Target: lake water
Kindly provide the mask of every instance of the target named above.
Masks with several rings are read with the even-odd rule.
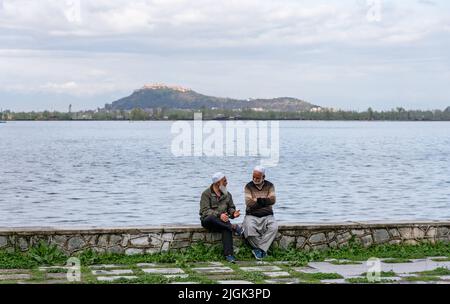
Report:
[[[259,160],[255,157],[175,157],[171,151],[171,122],[10,122],[0,125],[0,227],[33,226],[114,226],[198,223],[198,211],[201,192],[209,186],[211,173],[221,170],[227,175],[230,191],[238,208],[244,210],[243,187],[251,178],[251,169]],[[267,178],[276,185],[277,203],[274,209],[276,218],[281,222],[314,222],[378,220],[450,220],[450,122],[348,122],[288,121],[280,123],[280,157],[278,166],[268,168]]]

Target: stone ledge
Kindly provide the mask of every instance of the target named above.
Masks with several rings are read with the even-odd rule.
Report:
[[[211,233],[198,225],[162,225],[149,227],[30,227],[0,228],[0,250],[25,252],[40,242],[55,245],[65,253],[70,254],[89,249],[99,252],[134,254],[165,252],[171,250],[183,250],[199,242],[209,245],[221,243],[221,233]],[[310,223],[283,223],[279,225],[279,230],[273,244],[278,247],[287,248],[293,246],[298,250],[318,250],[341,247],[349,243],[352,239],[366,247],[376,244],[404,244],[411,245],[426,242],[434,243],[439,241],[450,242],[450,221],[402,221],[390,222],[372,221],[370,222]],[[235,245],[241,244],[243,240],[235,236]]]
[[[62,226],[60,227],[0,227],[0,235],[22,234],[27,235],[31,233],[43,235],[64,234],[132,234],[153,233],[176,232],[207,232],[204,228],[199,225],[162,225],[158,226],[144,226],[104,227],[91,226],[69,227]],[[279,228],[280,231],[292,230],[329,229],[362,229],[394,227],[396,228],[405,227],[418,227],[423,226],[446,227],[450,226],[450,221],[433,221],[350,221],[346,222],[296,223],[280,223]]]

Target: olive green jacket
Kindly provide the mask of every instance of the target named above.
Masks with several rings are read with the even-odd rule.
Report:
[[[200,205],[200,210],[199,214],[202,221],[206,216],[212,215],[219,218],[222,213],[227,213],[230,219],[234,219],[234,213],[236,210],[231,193],[228,192],[227,195],[223,195],[218,199],[217,195],[213,192],[212,185],[204,191],[201,196]]]

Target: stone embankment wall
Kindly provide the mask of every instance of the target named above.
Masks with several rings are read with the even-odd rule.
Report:
[[[67,254],[71,254],[90,248],[98,252],[105,252],[131,254],[153,253],[187,248],[198,241],[207,244],[221,243],[221,235],[216,233],[210,233],[198,226],[157,226],[159,227],[80,228],[0,228],[0,250],[15,251],[25,251],[42,241],[48,244],[54,244]],[[346,244],[352,239],[366,247],[375,244],[415,244],[422,242],[450,241],[450,222],[357,222],[314,224],[292,224],[280,225],[279,230],[274,246],[285,248],[292,246],[300,250],[320,250],[328,248],[337,248]],[[242,241],[235,237],[235,245],[239,246]]]

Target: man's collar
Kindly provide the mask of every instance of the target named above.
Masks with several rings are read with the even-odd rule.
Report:
[[[264,187],[265,181],[265,179],[262,184],[259,186],[258,185],[253,182],[255,181],[252,181],[255,187],[259,190],[260,190]]]

